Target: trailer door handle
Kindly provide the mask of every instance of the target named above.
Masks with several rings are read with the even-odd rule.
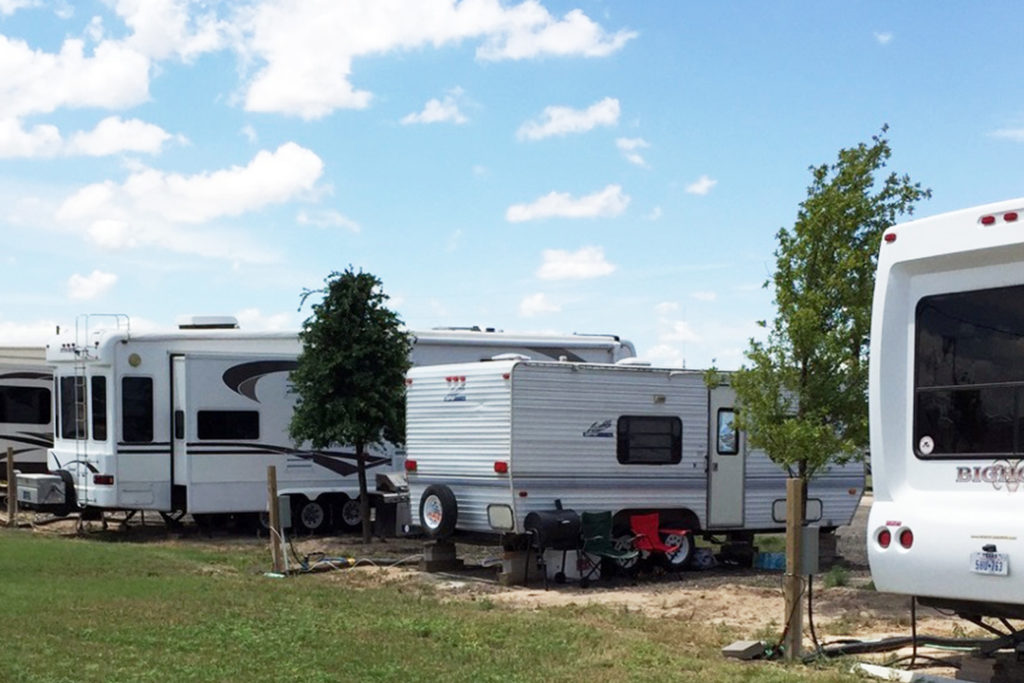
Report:
[[[712,464],[712,471],[717,472],[718,470],[718,466],[719,466],[717,462],[716,462]]]

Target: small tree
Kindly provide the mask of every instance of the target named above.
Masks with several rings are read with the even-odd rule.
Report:
[[[358,472],[363,540],[370,540],[369,500],[366,473],[367,446],[388,442],[399,444],[404,443],[405,423],[404,403],[405,375],[410,366],[411,340],[403,330],[401,319],[384,305],[389,298],[381,291],[381,281],[370,273],[356,272],[350,267],[343,272],[332,272],[325,280],[325,288],[302,291],[300,306],[313,294],[323,294],[323,299],[312,306],[312,315],[304,321],[300,337],[303,349],[291,379],[299,398],[288,429],[295,442],[309,440],[314,448],[323,449],[332,444],[350,444],[354,446]]]
[[[766,342],[751,340],[746,356],[751,363],[734,374],[732,381],[742,408],[737,423],[748,432],[751,444],[764,449],[772,460],[787,468],[791,475],[805,480],[827,464],[861,457],[868,444],[867,392],[869,331],[877,252],[883,231],[904,214],[912,214],[915,202],[932,195],[905,175],[890,174],[883,179],[875,178],[891,156],[885,125],[871,143],[840,150],[837,162],[809,168],[813,178],[792,230],[779,229],[775,273],[764,287],[773,286],[777,313],[770,327],[763,320],[758,323],[770,330]]]
[[[786,657],[799,657],[803,621],[801,609],[800,530],[804,523],[807,479],[827,464],[862,457],[868,444],[868,415],[867,396],[869,332],[877,253],[883,231],[901,215],[912,213],[914,204],[932,193],[905,175],[890,174],[883,179],[875,177],[891,156],[885,125],[871,143],[840,150],[836,163],[811,167],[812,180],[792,230],[779,229],[775,273],[765,286],[774,286],[777,315],[769,328],[767,342],[752,341],[746,355],[750,363],[731,378],[740,407],[736,424],[747,431],[751,445],[762,448],[773,461],[787,468],[795,484],[787,487]]]

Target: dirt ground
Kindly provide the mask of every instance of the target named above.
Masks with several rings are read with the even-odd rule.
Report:
[[[639,612],[654,618],[694,620],[733,627],[746,639],[772,642],[780,636],[784,614],[782,572],[727,566],[671,574],[643,573],[633,580],[624,577],[598,581],[585,589],[575,582],[545,586],[536,572],[529,586],[503,586],[498,580],[502,548],[458,545],[458,552],[466,566],[462,570],[429,574],[419,570],[418,560],[424,548],[422,539],[386,539],[364,545],[352,536],[302,537],[293,541],[293,558],[355,558],[356,568],[319,574],[315,580],[346,581],[378,585],[414,581],[426,582],[436,594],[451,600],[485,600],[519,609],[542,609],[549,606],[598,604]],[[864,540],[870,498],[863,500],[850,526],[839,527],[837,548],[840,558],[831,578],[841,574],[845,585],[825,587],[824,575],[816,577],[812,586],[813,622],[817,638],[822,644],[851,639],[866,640],[910,635],[910,598],[875,591],[870,581]],[[98,522],[89,522],[86,534],[127,534],[146,542],[191,543],[228,549],[233,545],[267,544],[266,538],[222,532],[204,534],[191,527],[169,533],[158,521],[147,517],[145,527],[134,520],[124,529],[113,523],[107,532],[101,531]],[[971,624],[919,606],[917,613],[917,633],[946,636],[975,636],[983,633]],[[37,527],[38,534],[75,534],[75,522],[67,521]],[[806,617],[805,600],[805,649],[813,649],[812,635]],[[928,671],[953,676],[953,668],[938,667]],[[950,653],[923,652],[946,657]]]

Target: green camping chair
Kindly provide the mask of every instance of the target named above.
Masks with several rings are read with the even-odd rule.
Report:
[[[599,578],[602,563],[606,560],[624,568],[635,565],[639,554],[635,549],[623,549],[616,546],[612,533],[612,512],[583,512],[581,516],[581,532],[583,543],[582,548],[580,586],[586,588],[594,578]]]

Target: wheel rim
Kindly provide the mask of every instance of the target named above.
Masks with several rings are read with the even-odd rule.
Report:
[[[685,534],[667,534],[663,540],[666,545],[679,547],[673,552],[665,554],[672,566],[677,566],[687,563],[691,548],[691,543],[689,535]]]
[[[323,524],[326,515],[323,506],[316,502],[309,502],[302,506],[300,513],[300,520],[304,527],[311,530],[319,528]]]
[[[613,547],[617,550],[624,553],[632,551],[633,545],[631,537],[621,537],[614,540]],[[639,554],[632,555],[614,560],[620,568],[628,570],[635,566],[639,560]]]
[[[440,498],[436,495],[430,495],[424,499],[422,510],[422,523],[430,530],[437,530],[442,524],[444,515],[443,508]]]
[[[358,526],[361,522],[361,507],[358,499],[350,499],[343,504],[341,510],[342,522],[348,526]]]

